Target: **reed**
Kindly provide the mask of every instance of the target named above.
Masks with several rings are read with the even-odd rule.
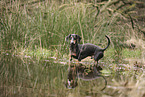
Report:
[[[56,52],[58,57],[62,57],[64,55],[68,55],[69,51],[67,42],[65,42],[65,37],[69,34],[73,33],[78,34],[82,37],[81,43],[87,43],[87,42],[95,44],[103,48],[107,44],[106,40],[104,36],[107,35],[111,38],[111,45],[107,51],[114,53],[116,57],[111,57],[109,53],[105,56],[109,56],[112,60],[117,60],[122,59],[124,55],[122,52],[125,42],[130,39],[134,36],[143,40],[142,34],[139,34],[137,29],[133,29],[133,28],[128,18],[124,14],[124,9],[118,6],[113,6],[112,4],[120,2],[110,1],[101,4],[97,3],[92,0],[89,2],[86,1],[78,2],[74,0],[65,1],[58,1],[54,0],[54,1],[49,0],[41,1],[24,1],[12,0],[9,2],[3,0],[1,3],[1,15],[0,13],[1,19],[1,36],[0,38],[1,52],[3,51],[10,50],[12,53],[17,54],[21,51],[27,52],[32,51],[41,50],[38,48],[47,49],[50,54],[47,54],[49,58],[52,54],[52,53]],[[130,10],[136,6],[130,6]],[[110,12],[112,7],[112,12],[110,13],[107,11],[109,10]],[[33,54],[38,56],[41,54]],[[119,7],[118,9],[115,8]]]

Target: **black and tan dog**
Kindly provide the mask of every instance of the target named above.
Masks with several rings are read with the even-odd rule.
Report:
[[[70,62],[72,59],[72,57],[76,59],[78,59],[78,61],[80,61],[85,58],[89,56],[91,56],[95,61],[97,65],[98,63],[98,62],[104,55],[104,51],[108,48],[110,44],[110,40],[108,36],[105,35],[105,36],[108,40],[108,45],[104,48],[103,49],[93,44],[89,43],[83,44],[79,44],[81,39],[82,38],[78,35],[74,34],[71,34],[66,37],[66,40],[67,42],[70,38]]]

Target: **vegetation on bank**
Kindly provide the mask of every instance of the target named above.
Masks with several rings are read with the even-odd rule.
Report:
[[[68,55],[69,51],[69,46],[68,48],[69,43],[65,42],[65,38],[68,34],[72,33],[79,34],[82,38],[82,43],[86,43],[89,42],[98,45],[102,48],[106,46],[107,42],[104,36],[107,35],[111,38],[111,45],[106,52],[106,56],[105,61],[110,62],[119,62],[126,58],[136,58],[144,60],[145,55],[144,54],[144,35],[145,33],[143,27],[145,26],[143,25],[144,15],[139,11],[143,11],[143,7],[144,5],[141,0],[136,2],[131,0],[106,0],[102,1],[88,0],[90,1],[85,0],[81,1],[81,0],[76,1],[74,0],[63,1],[59,0],[47,0],[43,1],[32,0],[24,1],[18,0],[14,0],[8,1],[2,0],[0,3],[1,8],[0,9],[1,13],[0,14],[1,19],[0,22],[1,23],[0,30],[0,45],[1,45],[0,49],[1,53],[4,52],[9,51],[14,54],[19,55],[23,54],[29,56],[37,56],[35,57],[41,56],[45,58],[47,57],[54,56],[60,58]],[[108,59],[114,61],[107,61]],[[131,53],[131,51],[134,52],[136,53]]]

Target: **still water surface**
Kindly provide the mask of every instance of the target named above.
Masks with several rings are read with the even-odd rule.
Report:
[[[111,79],[117,79],[115,80],[120,81],[123,76],[120,76],[120,73],[116,71],[115,73],[107,75],[106,74],[102,74],[100,73],[101,67],[97,67],[91,64],[79,63],[70,63],[66,61],[57,60],[57,62],[55,58],[40,59],[39,61],[34,59],[34,58],[24,56],[26,57],[15,56],[7,54],[2,54],[0,58],[0,97],[6,97],[4,96],[11,97],[62,97],[108,97],[112,96],[116,97],[120,96],[121,97],[127,96],[127,93],[118,91],[121,90],[130,91],[129,88],[121,87],[119,89],[116,87],[112,86],[113,80]]]

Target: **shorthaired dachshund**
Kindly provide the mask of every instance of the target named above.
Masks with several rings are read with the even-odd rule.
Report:
[[[66,41],[68,41],[70,38],[70,62],[72,59],[72,57],[76,59],[78,59],[78,61],[80,61],[85,58],[89,56],[91,56],[92,59],[93,57],[97,65],[98,63],[98,62],[104,55],[104,51],[108,48],[110,44],[110,40],[108,36],[105,35],[105,36],[108,40],[108,45],[104,48],[103,49],[93,44],[89,43],[83,44],[79,44],[81,39],[82,38],[78,35],[74,34],[70,34],[66,37]]]

